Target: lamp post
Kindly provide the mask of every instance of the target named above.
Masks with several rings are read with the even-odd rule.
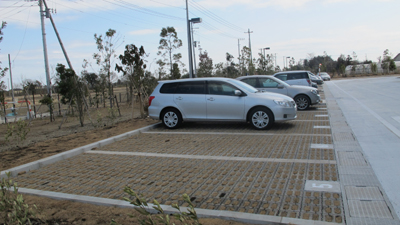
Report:
[[[194,61],[194,68],[193,65],[193,61],[190,61],[192,64],[191,68],[195,70],[192,71],[192,77],[190,78],[197,77],[196,73],[196,69],[195,50],[193,44],[194,40],[193,35],[193,24],[197,23],[201,23],[202,21],[202,19],[200,18],[191,18],[193,19],[189,20],[190,23],[191,39],[190,43],[192,51],[192,57]]]
[[[267,47],[263,48],[263,64],[266,64],[265,63],[265,50],[270,50],[270,47]],[[264,68],[265,70],[267,69],[265,68]],[[265,65],[263,65],[263,66],[264,66]]]
[[[287,63],[287,59],[290,59],[290,56],[287,56],[286,59],[286,67],[288,64]]]

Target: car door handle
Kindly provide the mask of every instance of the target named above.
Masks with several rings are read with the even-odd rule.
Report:
[[[175,99],[177,100],[183,100],[183,98],[182,97],[178,97],[178,98]]]
[[[215,99],[211,97],[206,100],[213,101],[215,100]]]

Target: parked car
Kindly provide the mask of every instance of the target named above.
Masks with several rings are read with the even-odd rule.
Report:
[[[293,85],[312,86],[312,82],[310,78],[310,76],[311,72],[307,71],[282,71],[284,72],[279,72],[274,74],[273,76],[289,84],[289,85]]]
[[[313,74],[310,74],[310,77],[311,81],[315,83],[320,85],[324,83],[323,82],[322,78]]]
[[[198,78],[196,79],[187,79],[164,81],[160,81],[155,89],[149,98],[149,116],[154,119],[160,119],[166,128],[177,128],[183,121],[237,121],[250,122],[255,129],[269,129],[275,121],[281,121],[292,120],[297,117],[297,108],[293,99],[287,96],[280,94],[261,92],[246,83],[234,79],[226,78]]]
[[[298,110],[303,110],[308,109],[310,105],[314,105],[320,103],[321,99],[318,89],[311,87],[296,85],[290,85],[286,83],[275,77],[266,75],[255,75],[251,76],[244,76],[236,78],[236,79],[246,83],[254,87],[260,91],[267,92],[272,92],[286,95],[294,99],[296,103]]]
[[[324,81],[330,81],[331,79],[330,75],[328,73],[324,72],[320,72],[319,75]]]

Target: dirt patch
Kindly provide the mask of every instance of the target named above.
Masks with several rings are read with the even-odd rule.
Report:
[[[32,123],[31,130],[28,135],[26,142],[31,144],[27,144],[20,146],[13,145],[5,142],[3,133],[7,128],[5,124],[1,124],[0,128],[2,131],[0,134],[2,147],[0,147],[0,169],[1,171],[25,164],[66,151],[95,142],[133,130],[153,124],[158,122],[149,118],[144,119],[128,119],[124,121],[121,121],[112,126],[103,127],[99,129],[95,129],[92,127],[79,127],[79,125],[71,125],[60,130],[58,128],[58,124],[48,122],[43,120],[33,121]]]
[[[57,224],[61,225],[68,224],[84,224],[88,225],[109,224],[113,218],[118,224],[140,224],[137,219],[146,219],[132,208],[127,208],[109,207],[82,203],[62,200],[56,200],[48,198],[27,195],[23,195],[28,204],[34,204],[38,207],[39,217],[45,224]],[[238,222],[218,219],[210,218],[201,218],[200,221],[202,224],[219,225],[239,225],[244,224]],[[130,218],[130,214],[134,214],[134,218]],[[175,220],[176,225],[180,223]]]

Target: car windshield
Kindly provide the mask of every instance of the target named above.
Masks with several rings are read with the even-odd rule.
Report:
[[[229,82],[240,88],[245,90],[246,91],[251,93],[255,93],[260,92],[257,89],[241,81],[237,80],[229,80]]]

